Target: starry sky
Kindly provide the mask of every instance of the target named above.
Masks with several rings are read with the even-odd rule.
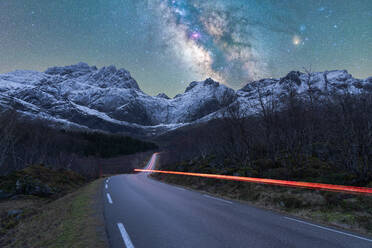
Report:
[[[184,91],[185,87],[192,81],[198,81],[210,77],[235,89],[239,88],[251,81],[265,77],[280,77],[292,70],[301,70],[305,67],[314,71],[320,71],[336,69],[346,69],[356,77],[364,78],[372,75],[372,0],[364,0],[201,0],[23,0],[0,0],[0,74],[18,69],[26,69],[43,71],[48,67],[56,65],[62,66],[83,62],[100,67],[112,64],[119,68],[126,68],[138,82],[142,90],[152,95],[163,92],[171,96]]]

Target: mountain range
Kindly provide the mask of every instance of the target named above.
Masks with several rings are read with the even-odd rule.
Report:
[[[4,109],[13,108],[26,118],[46,120],[53,124],[67,128],[77,128],[130,134],[149,137],[156,136],[187,125],[208,121],[214,118],[220,118],[228,106],[238,105],[245,114],[254,114],[264,101],[272,100],[279,101],[282,95],[295,94],[306,97],[310,94],[316,97],[322,97],[339,92],[354,94],[372,91],[372,77],[365,79],[356,79],[345,70],[305,73],[294,71],[279,79],[270,78],[248,83],[239,90],[234,90],[209,78],[200,82],[191,82],[184,92],[172,98],[163,93],[156,96],[151,96],[143,92],[136,81],[127,70],[111,66],[100,68],[83,63],[62,67],[52,67],[43,72],[20,70],[0,75],[0,106]]]

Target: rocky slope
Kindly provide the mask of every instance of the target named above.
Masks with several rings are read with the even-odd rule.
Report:
[[[52,67],[43,72],[17,70],[6,74],[0,74],[0,105],[6,108],[12,107],[22,114],[30,118],[41,118],[63,126],[103,130],[111,132],[121,132],[144,136],[150,136],[157,135],[182,126],[219,117],[227,105],[238,104],[249,113],[254,113],[259,104],[260,96],[265,96],[264,100],[270,98],[279,99],[281,95],[293,92],[297,94],[305,94],[310,92],[318,96],[323,96],[340,91],[348,91],[352,93],[359,93],[372,90],[372,77],[362,80],[353,78],[347,71],[332,71],[317,73],[306,74],[298,72],[291,72],[286,76],[280,79],[265,79],[248,84],[240,90],[235,91],[210,79],[200,82],[192,82],[183,93],[171,99],[164,94],[150,96],[141,91],[136,81],[131,76],[129,72],[123,69],[117,69],[113,66],[105,67],[99,69],[83,63],[64,67]]]
[[[354,78],[345,70],[335,70],[331,71],[308,73],[303,73],[296,71],[289,72],[285,77],[278,79],[264,79],[250,83],[241,89],[237,91],[237,103],[248,113],[254,113],[256,110],[261,108],[261,101],[264,103],[268,101],[273,102],[280,108],[280,101],[283,96],[294,95],[307,100],[324,98],[330,95],[341,94],[360,94],[366,92],[372,92],[372,77],[363,80]]]

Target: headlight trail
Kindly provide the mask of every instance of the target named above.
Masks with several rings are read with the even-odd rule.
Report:
[[[145,169],[134,169],[135,172],[144,172],[159,173],[168,174],[181,175],[201,177],[219,179],[236,181],[240,181],[256,183],[284,186],[304,188],[329,191],[333,191],[346,193],[359,194],[363,194],[372,195],[372,188],[351,186],[337,185],[318,183],[304,182],[281,180],[271,179],[257,178],[223,175],[212,174],[196,173],[186,172],[168,171]]]

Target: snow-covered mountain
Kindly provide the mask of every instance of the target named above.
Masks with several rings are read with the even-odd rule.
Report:
[[[257,109],[261,109],[261,103],[264,103],[268,101],[276,103],[280,108],[280,101],[283,96],[293,95],[310,101],[310,97],[314,99],[320,99],[331,95],[348,93],[351,94],[359,94],[365,92],[372,92],[372,77],[363,80],[354,78],[345,70],[332,70],[332,71],[305,73],[294,71],[288,73],[285,77],[278,79],[264,79],[249,83],[241,89],[237,91],[237,100],[235,104],[239,104],[247,113],[254,113]]]
[[[372,77],[363,80],[355,79],[346,71],[331,71],[319,73],[312,73],[310,77],[306,74],[298,72],[290,72],[286,77],[279,79],[265,79],[248,84],[240,90],[235,91],[210,79],[200,82],[191,82],[184,92],[171,99],[165,94],[151,96],[141,91],[137,83],[125,69],[117,69],[113,66],[105,67],[98,69],[83,63],[64,67],[52,67],[43,72],[17,70],[6,74],[0,74],[0,105],[4,108],[12,107],[25,116],[32,118],[39,118],[48,120],[59,125],[128,133],[145,136],[157,135],[179,127],[220,117],[224,108],[232,104],[239,104],[249,112],[253,113],[258,102],[259,95],[278,97],[294,90],[299,94],[304,94],[310,90],[318,94],[325,94],[336,91],[348,91],[355,93],[372,90]]]

